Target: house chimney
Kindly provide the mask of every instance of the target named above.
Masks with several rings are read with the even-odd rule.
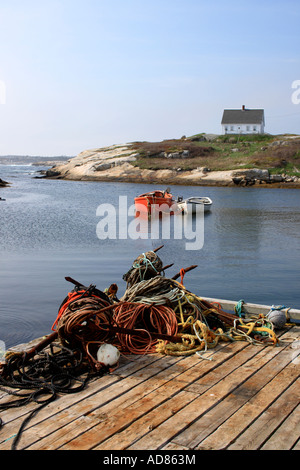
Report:
[[[242,111],[245,111],[245,105],[242,105]]]

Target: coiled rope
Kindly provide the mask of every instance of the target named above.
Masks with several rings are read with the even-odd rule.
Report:
[[[127,273],[123,275],[123,279],[127,282],[127,287],[130,287],[141,281],[149,279],[157,275],[162,272],[163,264],[161,260],[157,254],[153,251],[149,251],[141,254],[133,263],[132,266]]]
[[[96,346],[108,341],[115,335],[110,332],[109,326],[111,325],[114,305],[110,305],[100,299],[92,297],[84,297],[73,301],[64,311],[60,317],[57,324],[58,337],[62,344],[68,345],[70,347],[76,347],[81,349],[93,368],[100,369],[103,365],[98,363],[95,356],[90,352],[90,345],[92,344]]]
[[[12,443],[12,449],[15,450],[20,439],[22,431],[31,419],[44,407],[56,399],[59,393],[77,393],[83,389],[92,376],[89,370],[84,367],[82,353],[78,350],[71,350],[61,345],[51,345],[50,351],[40,353],[33,358],[28,359],[23,353],[17,353],[11,354],[6,364],[5,375],[0,374],[0,389],[10,395],[17,397],[17,399],[0,405],[1,410],[18,407],[32,402],[38,405],[23,421]],[[101,371],[102,376],[106,370],[103,367]],[[12,391],[17,388],[20,391]]]
[[[123,301],[133,302],[162,303],[166,303],[171,302],[177,299],[180,292],[182,290],[181,296],[184,296],[184,292],[181,287],[177,282],[167,278],[157,275],[152,278],[147,280],[143,280],[127,288],[123,296],[120,300]]]
[[[164,334],[172,336],[176,335],[178,331],[178,326],[176,316],[174,310],[169,307],[126,302],[123,302],[115,307],[114,316],[114,321],[119,327],[132,329],[146,332],[148,336],[117,334],[118,341],[122,347],[125,353],[140,354],[152,353],[156,351],[156,346],[158,339],[152,338],[151,333],[155,333]]]

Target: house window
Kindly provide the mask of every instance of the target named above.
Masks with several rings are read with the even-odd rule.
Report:
[[[233,131],[234,130],[234,126],[232,126],[234,125],[230,126],[230,130]]]
[[[253,126],[253,131],[256,132],[257,131],[257,127],[255,126]]]
[[[247,124],[246,129],[249,133],[250,129],[250,126],[248,125]]]

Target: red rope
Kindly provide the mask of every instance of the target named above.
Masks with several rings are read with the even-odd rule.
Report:
[[[186,272],[184,268],[181,268],[180,270],[181,282],[180,282],[183,286],[183,282],[184,276]]]

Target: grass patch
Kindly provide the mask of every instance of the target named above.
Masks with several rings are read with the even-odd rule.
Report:
[[[139,155],[134,165],[144,169],[158,170],[163,169],[173,169],[192,170],[199,167],[206,167],[213,171],[257,168],[270,169],[271,173],[284,173],[299,176],[300,168],[300,139],[290,139],[284,136],[272,136],[268,134],[244,135],[221,135],[211,141],[205,141],[205,134],[200,134],[187,138],[166,140],[161,142],[136,142],[132,144],[133,148]],[[180,155],[176,158],[165,158],[169,153]],[[183,151],[188,151],[188,157],[182,158]]]

